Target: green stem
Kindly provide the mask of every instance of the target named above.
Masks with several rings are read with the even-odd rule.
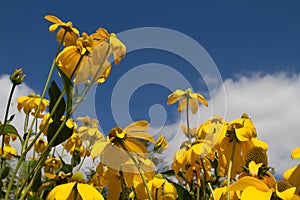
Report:
[[[78,172],[81,168],[85,160],[86,156],[85,154],[83,158],[81,161],[79,166],[78,166],[77,170]]]
[[[230,200],[230,192],[229,190],[231,178],[231,174],[233,162],[234,157],[235,153],[236,145],[236,139],[233,140],[233,145],[232,149],[231,156],[229,163],[227,179],[227,190],[228,188],[227,196],[227,200]]]
[[[203,182],[202,186],[202,190],[204,199],[206,199],[206,171],[203,160],[201,157],[200,159],[202,167]]]
[[[1,150],[2,150],[2,154],[4,154],[4,137],[3,133],[5,129],[5,127],[7,123],[9,111],[10,106],[12,98],[16,85],[17,84],[13,84],[11,89],[7,104],[5,116],[4,121],[3,127],[0,133],[0,136],[2,135],[2,143]],[[2,168],[4,163],[4,159],[1,158],[1,168]]]
[[[149,200],[153,200],[152,199],[151,193],[149,189],[145,178],[143,174],[137,161],[136,160],[131,154],[123,143],[122,142],[120,143],[122,148],[124,149],[127,154],[131,159],[134,163],[142,179],[142,180],[147,192]]]
[[[186,98],[187,102],[186,115],[187,120],[186,118],[187,122],[187,124],[188,138],[191,143],[191,136],[189,122],[189,98],[188,94]]]
[[[200,198],[200,187],[197,187],[197,194],[196,199],[199,200]]]
[[[216,200],[216,198],[212,187],[209,181],[208,184],[208,185],[212,195],[213,200]]]

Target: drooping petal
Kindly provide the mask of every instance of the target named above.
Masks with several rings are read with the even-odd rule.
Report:
[[[262,163],[257,164],[253,161],[252,160],[249,164],[249,173],[253,176],[257,176],[258,174],[259,168],[264,164]]]
[[[282,199],[283,200],[292,200],[296,190],[296,187],[289,188],[281,192],[277,190],[277,184],[276,187],[276,195]]]
[[[44,18],[49,21],[53,23],[62,23],[62,22],[58,17],[51,15],[46,15]]]
[[[197,93],[196,92],[197,100],[207,107],[208,107],[208,103],[203,96]]]
[[[141,131],[149,129],[150,124],[145,120],[138,120],[140,121],[136,121],[130,124],[125,128],[124,129],[125,132],[129,133],[133,131]]]
[[[125,145],[130,152],[134,152],[140,154],[140,155],[147,154],[148,152],[147,148],[140,142],[136,140],[128,138],[125,143]]]
[[[185,98],[181,100],[178,105],[178,112],[181,112],[187,108],[187,99]]]
[[[47,200],[67,200],[70,195],[72,191],[74,186],[75,186],[76,182],[72,182],[70,183],[64,184],[56,186],[55,188],[51,190],[46,199]]]
[[[151,142],[154,143],[156,142],[152,135],[147,132],[130,132],[132,133],[128,133],[127,136],[129,138],[137,138],[146,140]]]
[[[189,105],[191,109],[192,113],[192,114],[196,114],[198,110],[198,104],[196,100],[194,99],[189,99]]]
[[[101,139],[96,142],[95,143],[92,147],[91,154],[92,158],[94,158],[101,154],[106,146],[109,144],[109,143],[110,142],[105,139]]]
[[[103,196],[92,186],[87,184],[78,183],[77,186],[78,191],[82,199],[83,200],[104,200]]]
[[[296,166],[295,166],[291,168],[290,168],[284,172],[283,177],[286,180],[295,186],[296,186],[298,191],[300,191],[300,164]]]
[[[263,182],[256,178],[248,176],[244,176],[246,177],[243,177],[230,186],[229,190],[232,191],[242,191],[246,189],[247,187],[252,186],[253,186],[259,190],[264,192],[268,192],[269,191],[269,187]]]
[[[244,200],[251,200],[255,199],[264,200],[270,200],[270,199],[272,195],[272,189],[270,189],[267,191],[266,192],[259,190],[253,186],[248,186],[248,187],[244,189],[241,195],[241,199]]]
[[[177,90],[168,96],[168,100],[167,104],[169,105],[174,103],[182,98],[185,94],[186,93],[182,90],[178,89]]]
[[[300,147],[298,147],[294,149],[291,154],[291,158],[293,159],[300,158]]]

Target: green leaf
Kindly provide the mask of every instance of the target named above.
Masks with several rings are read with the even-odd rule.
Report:
[[[66,174],[70,172],[72,172],[72,166],[69,164],[64,164],[62,168],[60,169]]]
[[[179,200],[193,200],[192,196],[191,196],[187,190],[180,185],[168,179],[167,179],[169,182],[173,184],[177,191],[178,197]]]
[[[56,81],[52,81],[50,87],[48,91],[50,98],[49,112],[51,113],[54,107],[54,106],[58,100],[60,95],[61,95],[61,91],[60,90],[55,82]],[[53,121],[60,121],[65,111],[66,106],[65,104],[65,100],[62,98],[58,105],[58,106],[54,112],[53,117],[52,115]]]
[[[18,133],[16,129],[13,125],[7,124],[6,125],[2,124],[1,126],[0,124],[0,134],[2,131],[2,134],[13,134],[18,135]],[[4,127],[4,131],[3,129]]]
[[[71,136],[73,132],[73,128],[70,128],[64,124],[62,129],[59,134],[60,135],[56,137],[53,144],[53,147],[58,145],[65,141],[66,140]],[[61,121],[55,121],[50,124],[49,125],[48,129],[47,138],[48,143],[50,142],[58,130],[62,123]]]
[[[37,173],[37,177],[34,182],[31,188],[33,192],[37,192],[40,186],[42,185],[41,176],[42,172],[41,174],[41,170],[37,171],[39,172],[34,172]]]
[[[73,85],[71,81],[65,73],[58,67],[57,66],[60,75],[62,79],[66,93],[67,103],[66,108],[67,116],[70,115],[71,110],[72,110],[73,89],[74,86]]]
[[[3,179],[7,177],[9,173],[10,168],[6,166],[7,167],[5,167],[1,169],[0,170],[0,175],[1,179]]]

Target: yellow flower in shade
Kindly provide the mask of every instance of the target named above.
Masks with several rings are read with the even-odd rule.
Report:
[[[178,150],[175,152],[173,162],[171,166],[174,171],[176,176],[179,181],[181,181],[181,178],[177,174],[181,171],[183,175],[186,182],[192,184],[193,184],[196,179],[197,188],[201,186],[201,171],[203,174],[205,170],[206,181],[207,180],[212,180],[212,177],[210,172],[211,166],[209,161],[208,158],[211,158],[210,151],[210,147],[209,149],[206,143],[207,142],[200,141],[196,141],[190,145],[186,148],[182,148]]]
[[[140,155],[145,156],[148,152],[147,148],[139,141],[135,139],[142,139],[154,143],[156,142],[154,138],[148,133],[146,131],[149,127],[149,123],[146,121],[142,120],[131,123],[126,128],[122,129],[119,127],[112,128],[108,135],[108,141],[104,139],[99,140],[93,145],[91,153],[92,157],[94,158],[101,154],[105,147],[110,143],[111,143],[118,147],[121,147],[122,150],[124,147],[130,152],[137,153]],[[113,147],[107,147],[110,148],[113,150]],[[113,151],[118,151],[117,149]]]
[[[46,125],[46,123],[49,117],[50,117],[50,113],[46,113],[48,114],[45,114],[41,123],[39,127],[41,130],[45,125],[45,129],[44,127],[42,134],[43,133],[46,137],[48,129],[48,125],[52,123],[53,121],[51,117]],[[70,128],[74,128],[75,131],[77,127],[77,125],[73,120],[72,118],[68,118],[68,121],[67,119],[66,125]],[[63,121],[65,117],[66,116],[62,116],[61,121]]]
[[[48,158],[45,162],[44,167],[44,172],[46,173],[50,173],[55,174],[55,171],[59,169],[63,166],[61,160],[59,158],[51,157],[52,158]]]
[[[11,140],[13,143],[17,138],[18,137],[14,134],[5,134],[4,137],[4,141],[5,145],[9,145]]]
[[[51,190],[46,199],[47,200],[72,200],[76,199],[91,200],[104,200],[103,196],[92,186],[87,184],[74,182],[69,182],[71,183],[62,184],[57,186]]]
[[[290,168],[284,172],[283,176],[284,180],[288,181],[290,183],[297,188],[296,191],[297,195],[298,194],[300,193],[300,164],[291,168]],[[291,156],[292,159],[300,158],[300,147],[299,147],[297,148],[296,148],[292,151]]]
[[[228,123],[226,135],[219,139],[220,143],[217,147],[218,157],[218,173],[222,176],[226,176],[228,169],[231,156],[235,142],[235,149],[234,153],[232,169],[231,178],[234,178],[238,174],[242,172],[242,166],[246,166],[246,157],[251,149],[256,146],[260,147],[266,151],[268,147],[268,145],[262,141],[256,139],[257,135],[254,125],[247,115],[243,114],[242,118],[233,121]]]
[[[87,116],[85,117],[79,117],[76,119],[82,122],[82,126],[78,128],[78,134],[81,140],[85,142],[87,148],[91,147],[96,141],[104,137],[103,135],[98,128],[98,120],[94,119],[89,119],[91,118]]]
[[[34,149],[36,153],[40,154],[44,152],[48,144],[43,138],[38,138],[35,143]]]
[[[17,151],[14,149],[16,148],[14,148],[9,145],[5,145],[3,148],[4,154],[3,154],[1,146],[0,149],[0,153],[1,157],[7,159],[7,160],[11,160],[13,156],[17,156]]]
[[[220,187],[215,189],[214,190],[213,192],[216,200],[227,200],[227,193],[228,191],[227,186],[222,186],[224,187]],[[230,200],[237,200],[239,199],[236,191],[231,191],[230,194]],[[213,199],[212,197],[211,199]]]
[[[53,24],[49,26],[49,31],[52,32],[57,31],[55,30],[59,27],[61,27],[57,33],[57,38],[58,42],[61,42],[63,35],[66,31],[65,40],[65,46],[69,46],[70,45],[76,41],[76,36],[79,35],[79,30],[74,27],[73,26],[72,22],[63,22],[58,18],[56,16],[50,15],[46,15],[48,16],[43,17],[47,20],[53,23]]]
[[[17,99],[18,105],[17,104],[17,108],[20,112],[23,108],[24,113],[27,115],[34,110],[34,112],[36,111],[41,100],[41,99],[40,95],[31,94],[27,96],[22,96]],[[41,103],[38,117],[42,117],[44,116],[40,114],[45,111],[47,106],[51,103],[49,102],[51,101],[44,99],[43,98]],[[34,114],[33,112],[32,114]]]
[[[141,176],[140,176],[136,167],[132,160],[128,160],[123,162],[119,165],[119,168],[114,168],[110,166],[107,166],[107,170],[106,170],[104,175],[104,179],[107,180],[108,192],[107,199],[119,199],[120,195],[120,193],[122,190],[122,186],[129,188],[133,187],[136,190],[139,184],[143,182]],[[155,174],[155,166],[152,161],[148,159],[138,158],[137,157],[137,162],[139,163],[141,171],[142,171],[146,181],[152,180]],[[96,172],[99,173],[99,171]]]
[[[297,187],[292,187],[292,186],[289,182],[281,180],[278,180],[275,187],[276,191],[276,194],[280,199],[285,200],[300,200],[300,196],[296,195],[295,196],[296,188]]]
[[[66,150],[68,153],[69,151],[71,155],[75,155],[76,152],[80,157],[84,156],[85,150],[84,145],[83,147],[82,142],[78,134],[77,133],[73,133],[71,137],[66,140],[62,145]]]
[[[169,145],[166,139],[163,135],[160,135],[155,144],[154,145],[154,151],[160,151],[160,152],[170,147],[169,146]]]
[[[103,41],[109,39],[110,50],[109,54],[109,56],[112,52],[114,57],[114,62],[115,64],[119,64],[121,60],[125,57],[126,53],[126,47],[117,37],[114,33],[109,34],[106,29],[102,28],[97,28],[99,29],[95,32],[97,33],[92,34],[92,37],[101,41]]]
[[[248,176],[246,176],[239,179],[233,184],[230,186],[229,191],[232,191],[241,192],[240,196],[242,200],[250,200],[255,199],[266,200],[270,200],[273,192],[274,190],[273,188],[269,188],[262,180],[252,177]]]
[[[179,101],[178,108],[178,112],[181,112],[187,108],[187,104],[189,105],[191,109],[193,114],[197,113],[198,109],[198,105],[197,101],[201,102],[201,103],[207,107],[208,105],[208,103],[202,95],[198,93],[193,93],[191,88],[189,88],[185,91],[179,89],[174,92],[168,96],[168,101],[167,103],[168,105],[173,104],[178,101]]]
[[[177,191],[173,184],[172,184],[165,180],[161,174],[156,174],[153,179],[148,182],[148,187],[151,193],[152,198],[155,199],[163,199],[161,200],[168,199],[177,199],[178,196]],[[138,199],[148,199],[148,196],[145,187],[143,183],[141,183],[137,186],[136,191]]]
[[[188,137],[188,133],[190,134],[191,139],[192,138],[195,138],[196,137],[197,129],[198,128],[188,128],[190,129],[189,132],[188,131],[187,127],[186,126],[182,124],[181,126],[180,124],[180,127],[185,135]]]

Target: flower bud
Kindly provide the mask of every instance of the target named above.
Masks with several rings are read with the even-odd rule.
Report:
[[[13,84],[18,85],[22,83],[24,81],[25,75],[22,75],[22,68],[15,70],[13,74],[10,76],[10,80],[11,80]]]

